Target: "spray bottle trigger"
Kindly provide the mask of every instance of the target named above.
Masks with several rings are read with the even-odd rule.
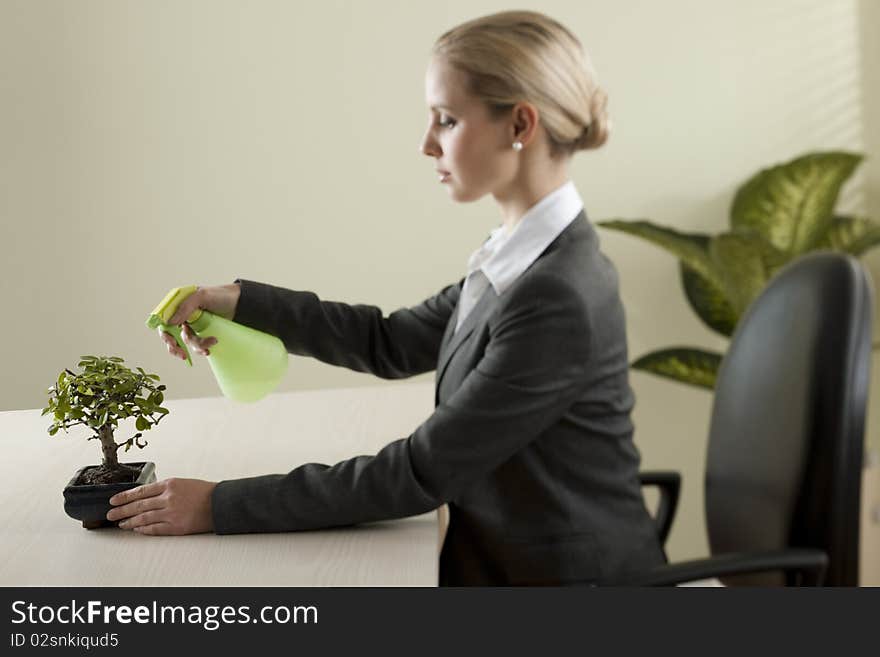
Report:
[[[162,324],[162,330],[166,331],[174,337],[179,347],[185,352],[187,364],[191,367],[192,363],[191,357],[189,351],[182,338],[182,334],[181,327],[176,325],[168,325]]]

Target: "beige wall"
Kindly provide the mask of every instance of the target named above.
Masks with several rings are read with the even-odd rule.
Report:
[[[171,398],[219,394],[204,360],[191,370],[168,357],[143,320],[170,287],[189,283],[218,284],[242,277],[318,292],[323,298],[377,304],[387,312],[421,300],[461,276],[470,253],[500,220],[491,200],[455,206],[416,147],[426,123],[423,78],[429,48],[439,33],[464,19],[509,7],[509,3],[478,0],[431,2],[110,1],[0,0],[0,290],[5,305],[0,410],[42,407],[47,386],[82,353],[116,354],[161,375]],[[577,157],[571,172],[593,218],[643,217],[684,230],[718,231],[724,225],[735,187],[757,169],[813,149],[847,148],[879,154],[877,128],[866,116],[878,116],[877,40],[864,25],[867,16],[878,25],[875,0],[597,1],[544,0],[516,5],[539,8],[569,25],[587,44],[608,94],[616,132],[605,149]],[[635,373],[637,438],[647,468],[680,468],[686,477],[680,517],[669,544],[674,559],[704,554],[702,464],[711,398],[707,393]],[[673,258],[639,241],[604,232],[604,248],[620,269],[632,355],[675,343],[720,348],[724,344],[702,327],[683,301]],[[283,390],[375,384],[372,378],[292,356]],[[875,162],[845,190],[844,209],[880,215]]]
[[[860,37],[865,152],[870,155],[865,164],[865,185],[868,215],[880,220],[880,0],[860,0]],[[867,439],[868,452],[866,462],[870,467],[866,470],[863,485],[861,572],[862,584],[880,586],[880,350],[875,350],[872,364],[872,395],[867,420],[868,424]],[[874,342],[880,344],[880,262],[880,249],[876,249],[864,258],[873,276],[875,287],[875,321]]]
[[[862,58],[861,77],[863,101],[865,148],[870,157],[866,165],[867,172],[865,184],[869,215],[880,219],[880,2],[876,0],[859,0],[860,16],[860,29],[859,33]],[[872,265],[880,261],[879,253],[875,252],[867,259]],[[874,271],[880,271],[879,267]]]

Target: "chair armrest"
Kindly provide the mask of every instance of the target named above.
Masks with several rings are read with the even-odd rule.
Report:
[[[680,492],[681,480],[680,473],[673,471],[647,471],[639,473],[641,486],[654,486],[658,487],[660,495],[658,506],[654,518],[661,545],[665,545],[676,511]]]
[[[627,586],[668,586],[693,581],[732,575],[776,571],[785,572],[788,581],[805,586],[822,586],[829,558],[825,552],[817,549],[794,548],[775,551],[748,553],[732,553],[660,566],[642,573],[637,573],[627,577],[618,583]]]

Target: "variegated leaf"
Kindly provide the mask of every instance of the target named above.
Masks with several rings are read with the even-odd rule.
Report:
[[[626,220],[614,219],[597,223],[601,227],[622,232],[642,238],[670,252],[714,285],[720,285],[720,281],[713,267],[707,248],[709,241],[709,235],[690,233],[684,233],[642,220]]]
[[[722,288],[714,285],[691,268],[680,261],[680,273],[682,285],[687,299],[691,307],[701,320],[711,329],[725,336],[731,336],[739,317],[725,296]]]
[[[793,257],[813,248],[827,231],[833,217],[833,209],[842,185],[862,160],[862,156],[844,152],[809,153],[786,163],[762,170],[740,187],[735,196],[731,211],[731,225],[734,230],[752,229],[757,231],[779,250]]]
[[[684,347],[678,347],[659,350],[645,355],[636,360],[632,365],[633,369],[644,371],[684,383],[713,390],[722,358],[720,354],[699,349]]]
[[[846,216],[835,216],[827,231],[816,247],[843,251],[858,256],[880,243],[880,223],[867,218]]]
[[[738,318],[760,293],[775,270],[785,259],[756,232],[730,232],[713,237],[710,243],[709,253],[720,276],[722,289],[735,314]]]

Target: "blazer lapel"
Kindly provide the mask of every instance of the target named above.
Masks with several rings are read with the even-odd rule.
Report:
[[[454,328],[457,323],[457,320],[460,307],[458,303],[454,309],[452,314],[448,320],[439,350],[437,372],[439,372],[441,368],[441,362],[445,363],[442,359],[453,333]]]
[[[458,319],[460,304],[457,305],[447,325],[440,349],[437,371],[437,387],[444,374],[449,362],[458,349],[479,324],[483,323],[499,298],[490,283],[461,326],[454,334],[453,331]]]
[[[439,389],[442,378],[452,357],[477,326],[484,323],[497,303],[499,298],[490,283],[481,297],[458,331],[453,334],[453,330],[457,322],[460,304],[456,305],[447,324],[439,350],[435,389],[435,405],[439,404]],[[549,252],[558,248],[566,241],[572,239],[588,239],[596,242],[596,236],[583,208],[572,222],[551,242],[529,267],[533,266],[542,257]]]

